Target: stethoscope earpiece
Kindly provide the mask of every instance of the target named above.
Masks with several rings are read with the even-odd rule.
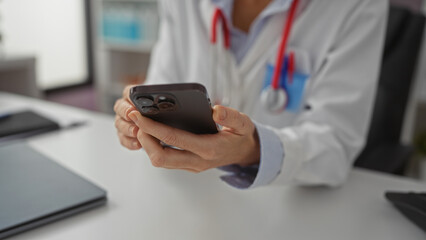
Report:
[[[286,92],[283,88],[274,89],[272,86],[268,86],[268,88],[263,90],[261,94],[261,102],[263,106],[267,110],[271,113],[276,114],[283,112],[287,104],[288,100],[288,96]]]

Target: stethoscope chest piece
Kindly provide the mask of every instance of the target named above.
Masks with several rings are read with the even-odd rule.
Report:
[[[261,102],[264,108],[265,108],[270,112],[276,114],[283,112],[287,104],[288,100],[288,96],[285,90],[282,88],[275,89],[271,86],[268,87],[268,88],[262,91],[261,96]]]

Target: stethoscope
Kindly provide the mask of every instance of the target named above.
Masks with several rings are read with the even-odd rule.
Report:
[[[282,36],[277,55],[273,74],[271,84],[261,91],[261,103],[270,113],[280,113],[285,110],[289,100],[288,93],[283,84],[280,84],[282,70],[284,65],[284,59],[288,41],[293,24],[299,0],[293,0],[284,26]],[[217,74],[218,63],[217,58],[217,51],[215,50],[212,54],[212,70],[212,94],[215,104],[229,105],[231,101],[231,96],[230,91],[232,82],[231,70],[229,66],[230,62],[230,54],[225,54],[226,76],[226,82],[228,86],[223,88],[222,97],[221,101],[219,100]],[[229,50],[231,44],[230,37],[230,30],[223,13],[219,8],[216,8],[213,16],[211,30],[211,37],[210,41],[213,46],[217,43],[217,27],[219,20],[222,24],[223,40],[223,46],[225,50]],[[288,58],[287,65],[289,82],[293,82],[293,77],[295,66],[295,56],[293,52],[290,52]]]

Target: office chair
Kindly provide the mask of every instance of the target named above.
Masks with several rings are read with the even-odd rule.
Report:
[[[367,142],[365,147],[355,162],[355,166],[368,169],[389,173],[401,175],[403,172],[414,151],[413,146],[401,144],[401,135],[404,118],[411,87],[414,80],[418,57],[421,50],[421,46],[425,21],[425,17],[418,13],[414,13],[406,9],[394,6],[390,8],[381,70],[375,102],[374,110],[372,116]]]

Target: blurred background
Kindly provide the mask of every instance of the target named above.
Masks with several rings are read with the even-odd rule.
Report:
[[[143,83],[149,66],[150,53],[156,41],[159,23],[156,0],[0,0],[0,90],[48,100],[85,109],[112,114],[112,107],[125,85]],[[416,66],[410,75],[412,79],[401,80],[411,82],[408,97],[404,103],[404,114],[400,137],[403,144],[413,146],[415,154],[409,155],[412,160],[404,170],[405,175],[426,179],[426,46],[425,30],[414,62]],[[391,0],[392,5],[401,7],[416,15],[426,14],[426,3],[422,0]]]
[[[0,79],[8,84],[8,91],[17,91],[23,94],[46,98],[50,100],[96,111],[111,112],[111,107],[116,98],[120,95],[124,85],[143,82],[149,63],[150,52],[157,38],[158,24],[157,2],[153,0],[37,0],[0,0],[0,29],[1,35],[0,52]],[[22,82],[29,81],[35,84],[18,84],[17,81]]]

